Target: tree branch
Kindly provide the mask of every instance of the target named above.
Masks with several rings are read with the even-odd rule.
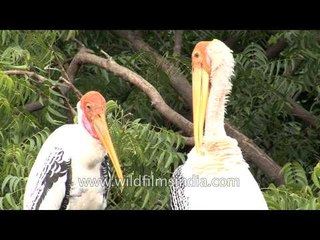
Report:
[[[188,135],[192,135],[193,130],[192,123],[176,112],[166,104],[164,100],[155,87],[139,75],[132,71],[122,66],[117,63],[110,57],[106,59],[93,54],[87,51],[80,51],[74,58],[69,68],[72,67],[75,75],[82,64],[92,64],[100,67],[129,82],[134,85],[140,89],[150,98],[152,106],[163,115],[166,119],[174,124],[184,131],[184,133]],[[68,76],[74,78],[74,75],[70,75]]]
[[[22,70],[8,70],[3,72],[8,75],[26,75],[31,78],[35,79],[40,83],[44,82],[46,79],[46,78],[34,72]]]
[[[232,36],[228,38],[223,42],[231,49],[233,48],[233,47],[237,42],[239,38],[238,36]]]
[[[44,104],[43,106],[40,102],[31,102],[33,103],[29,103],[27,104],[23,107],[25,111],[30,112],[32,112],[40,110],[44,108]]]
[[[152,56],[151,60],[157,63],[168,76],[169,76],[170,82],[173,87],[183,99],[187,104],[190,108],[192,105],[192,92],[190,83],[180,70],[179,67],[175,66],[170,62],[166,59],[162,57],[159,53],[145,42],[143,40],[140,36],[131,31],[112,31],[117,35],[127,40],[132,47],[137,51],[141,51],[148,52]]]
[[[23,70],[8,70],[3,72],[8,75],[27,75],[28,77],[36,79],[39,83],[43,82],[47,79],[46,78],[34,72]],[[41,109],[45,106],[38,102],[34,102],[32,103],[26,104],[23,108],[25,111],[29,112],[33,112]]]
[[[319,121],[317,117],[305,109],[300,105],[293,100],[291,99],[289,99],[289,101],[292,107],[291,112],[292,110],[293,115],[299,118],[305,122],[307,124],[311,126],[316,127],[318,126],[318,121]]]
[[[269,58],[273,58],[279,55],[280,52],[288,45],[287,41],[283,38],[279,39],[277,43],[272,45],[268,48],[266,50],[266,56]]]
[[[178,56],[182,55],[181,54],[182,43],[183,35],[183,30],[176,30],[175,33],[175,42],[174,44],[173,55]]]
[[[63,94],[60,90],[60,92],[63,96],[63,100],[65,105],[69,110],[70,114],[70,118],[69,116],[68,119],[70,123],[73,122],[73,118],[77,115],[77,113],[74,109],[70,103],[68,98],[67,98],[65,94]]]
[[[61,80],[69,86],[71,90],[72,89],[74,91],[79,101],[80,99],[83,95],[71,82],[66,79],[62,77],[60,77],[59,80]],[[61,92],[64,96],[66,94],[62,92]]]
[[[7,70],[9,71],[4,71],[5,74],[10,75],[26,75],[31,78],[38,79],[36,80],[40,83],[46,81],[46,78],[34,72],[22,70]],[[33,112],[41,109],[45,106],[38,102],[32,102],[34,103],[29,103],[24,106],[24,110],[29,112]],[[69,110],[72,116],[73,117],[74,117],[76,113],[74,109],[72,107],[65,95],[66,94],[61,91],[61,86],[59,89],[59,87],[57,88],[64,97],[63,99],[66,106]],[[78,98],[82,96],[81,92],[71,83],[67,80],[60,76],[59,80],[61,80],[65,83],[71,88],[72,88],[78,97]],[[62,69],[64,72],[64,70],[61,64]]]
[[[288,100],[291,105],[291,110],[292,114],[298,118],[299,118],[305,123],[313,127],[317,127],[319,123],[319,121],[317,117],[310,112],[308,111],[300,105],[301,104],[296,103],[294,99],[288,98]],[[295,60],[293,67],[288,67],[286,71],[286,72],[283,73],[283,76],[288,77],[292,75],[295,69],[299,66],[302,61],[302,59],[299,59]],[[281,49],[280,48],[279,46],[283,46],[283,43],[281,43],[278,45],[277,50]],[[275,50],[272,52],[275,53]]]
[[[319,121],[317,117],[308,111],[299,104],[294,101],[294,99],[288,98],[289,103],[290,102],[291,106],[291,110],[292,114],[298,118],[299,118],[305,123],[313,127],[317,127]],[[266,56],[269,58],[273,58],[279,55],[282,50],[288,45],[287,41],[283,38],[281,38],[277,43],[269,47],[266,51]],[[283,76],[287,77],[293,74],[294,70],[299,66],[302,61],[301,59],[297,59],[293,67],[289,67],[283,74]]]
[[[275,184],[280,185],[284,183],[283,177],[281,173],[281,167],[276,163],[260,148],[250,139],[243,134],[233,126],[227,121],[225,121],[225,127],[227,134],[233,138],[237,139],[240,147],[246,160],[252,162],[268,176]]]

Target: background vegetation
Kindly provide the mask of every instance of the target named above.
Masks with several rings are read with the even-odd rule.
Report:
[[[227,119],[269,155],[281,168],[286,183],[277,187],[265,173],[251,162],[253,174],[263,190],[270,209],[320,209],[320,171],[319,158],[320,154],[319,121],[320,107],[320,31],[203,31],[149,31],[133,31],[143,43],[154,49],[160,57],[174,66],[191,82],[190,56],[194,46],[198,41],[216,38],[223,40],[233,49],[236,62],[236,74],[232,81],[234,85],[227,111]],[[106,52],[119,64],[137,73],[154,86],[170,107],[190,120],[191,111],[184,95],[172,83],[172,77],[158,61],[156,56],[147,51],[137,51],[138,41],[128,39],[116,31],[14,31],[2,30],[0,34],[0,209],[21,209],[24,190],[30,169],[42,144],[50,133],[62,124],[73,122],[71,106],[75,107],[78,97],[73,89],[64,93],[60,88],[66,84],[61,79],[82,44],[101,57],[106,57],[101,53]],[[169,178],[176,167],[183,163],[191,146],[186,144],[183,130],[165,118],[155,109],[147,95],[134,85],[96,65],[83,65],[76,76],[75,88],[84,93],[90,90],[98,90],[108,99],[108,119],[110,123],[112,136],[126,176],[151,175],[155,178]],[[127,187],[121,194],[118,188],[112,188],[107,209],[169,209],[169,189],[165,187],[144,187]],[[19,70],[40,74],[43,78],[28,74],[18,74]],[[36,102],[41,103],[39,108],[34,107]],[[180,46],[178,36],[182,37]]]

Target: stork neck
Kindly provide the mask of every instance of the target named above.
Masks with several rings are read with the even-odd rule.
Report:
[[[89,121],[86,117],[80,106],[80,103],[77,104],[78,120],[78,124],[84,128],[93,138],[98,139],[98,138]]]
[[[211,89],[209,95],[207,107],[206,116],[205,130],[204,139],[207,139],[226,136],[224,125],[224,118],[226,98],[226,94],[228,94],[231,87],[231,83],[229,81],[228,77],[223,72],[219,70],[211,76]]]

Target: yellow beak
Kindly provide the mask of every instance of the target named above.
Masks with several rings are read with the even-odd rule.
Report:
[[[110,158],[121,184],[121,189],[123,189],[124,183],[124,179],[123,175],[118,158],[113,145],[109,132],[106,120],[105,119],[105,115],[100,114],[102,115],[98,115],[98,117],[94,118],[93,122],[93,126],[101,142],[107,151],[108,154]]]
[[[200,155],[201,151],[200,151],[203,139],[203,132],[204,125],[207,106],[209,90],[209,75],[205,69],[199,64],[193,65],[192,77],[193,111],[194,136],[196,150]]]

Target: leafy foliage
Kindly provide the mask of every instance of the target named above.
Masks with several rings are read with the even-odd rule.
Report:
[[[311,174],[311,184],[308,184],[307,175],[301,165],[297,162],[293,162],[291,163],[287,163],[283,168],[285,179],[285,185],[277,187],[273,184],[270,185],[264,193],[264,195],[270,209],[275,210],[320,210],[320,187],[319,183],[320,175],[320,164],[318,163],[314,168]]]
[[[164,57],[173,63],[191,80],[191,70],[190,57],[193,47],[198,41],[216,38],[234,43],[232,47],[236,61],[233,89],[228,106],[227,118],[277,162],[283,168],[286,184],[278,187],[274,186],[259,169],[252,165],[252,171],[257,180],[265,190],[265,196],[271,209],[319,209],[319,154],[320,150],[319,127],[319,119],[316,123],[317,127],[311,127],[292,113],[291,101],[298,103],[318,119],[320,96],[320,51],[319,47],[320,35],[319,31],[247,31],[243,30],[211,31],[206,30],[192,31],[184,31],[181,56],[173,56],[174,31],[168,31],[142,31],[144,40]],[[190,107],[185,105],[181,97],[171,86],[168,77],[147,53],[133,51],[127,42],[117,36],[110,31],[14,31],[2,30],[0,36],[0,209],[21,209],[24,189],[29,172],[41,146],[49,134],[60,125],[73,121],[58,88],[62,83],[57,80],[62,75],[58,60],[66,68],[78,50],[79,41],[99,54],[100,50],[106,51],[119,63],[139,74],[156,87],[167,103],[178,112],[190,119]],[[77,75],[75,85],[82,92],[96,90],[102,93],[108,100],[108,118],[116,149],[129,179],[136,179],[139,175],[151,176],[155,179],[168,179],[175,168],[184,161],[189,148],[185,146],[177,128],[167,121],[152,107],[148,98],[143,92],[118,77],[95,66],[87,65],[82,67]],[[127,186],[122,193],[118,187],[112,188],[107,209],[168,209],[169,187],[149,187],[146,178],[144,186]],[[23,75],[6,75],[3,71],[15,69],[33,71],[45,77],[45,81],[41,82]],[[287,46],[276,56],[268,57],[267,48],[284,39]],[[42,102],[44,106],[40,111],[28,112],[24,107],[33,102]],[[73,92],[69,91],[66,96],[73,107],[78,100]]]
[[[178,134],[170,130],[164,128],[160,129],[155,127],[150,124],[143,124],[140,119],[131,120],[132,118],[125,114],[123,110],[112,101],[109,101],[107,105],[109,112],[113,109],[113,116],[109,113],[108,117],[111,127],[111,133],[116,149],[125,169],[126,183],[127,187],[124,188],[123,192],[120,192],[119,188],[112,188],[110,200],[111,204],[107,208],[114,209],[164,209],[168,208],[169,187],[168,182],[173,170],[185,160],[185,154],[178,151],[184,144],[182,137]],[[151,186],[152,180],[156,186]]]

